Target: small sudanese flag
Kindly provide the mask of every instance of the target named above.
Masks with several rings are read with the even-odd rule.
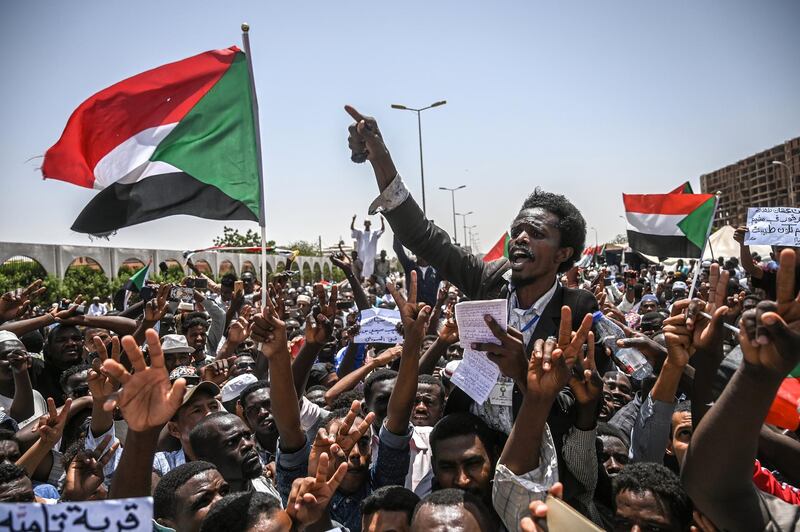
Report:
[[[485,262],[490,262],[504,257],[508,259],[508,248],[510,237],[508,233],[504,233],[497,242],[482,259]]]
[[[628,226],[627,234],[629,246],[635,251],[648,255],[663,257],[688,258],[701,258],[708,231],[712,223],[716,200],[714,194],[681,194],[671,193],[645,195],[623,194],[623,198]]]
[[[102,90],[85,101],[73,112],[60,139],[46,153],[42,170],[45,179],[56,179],[99,190],[71,226],[74,231],[99,235],[109,234],[121,228],[168,216],[182,214],[218,220],[260,220],[260,177],[248,65],[244,53],[233,47],[210,51],[141,73]]]

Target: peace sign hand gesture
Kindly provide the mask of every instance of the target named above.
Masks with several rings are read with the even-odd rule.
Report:
[[[339,464],[338,468],[330,475],[330,459],[328,454],[323,452],[319,457],[315,476],[296,479],[292,485],[287,504],[286,511],[295,526],[306,527],[322,519],[327,514],[327,509],[334,494],[347,473],[347,466],[345,462]]]

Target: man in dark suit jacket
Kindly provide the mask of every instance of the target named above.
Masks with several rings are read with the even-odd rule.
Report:
[[[380,211],[389,222],[397,238],[404,246],[436,268],[442,277],[456,286],[468,297],[475,300],[505,298],[509,303],[509,325],[517,324],[524,339],[513,352],[495,353],[487,346],[491,359],[498,363],[503,374],[515,381],[510,415],[512,420],[520,406],[527,373],[527,359],[536,340],[558,335],[562,305],[572,309],[572,330],[577,330],[585,315],[598,310],[597,300],[590,292],[561,286],[556,277],[572,267],[584,246],[586,229],[585,221],[576,207],[563,196],[536,190],[525,201],[510,227],[509,257],[486,263],[452,243],[447,233],[427,219],[402,182],[374,119],[362,116],[352,108],[346,109],[357,122],[350,127],[349,142],[354,162],[369,160],[372,165],[381,194],[370,207],[370,212]],[[560,449],[563,438],[574,422],[574,397],[566,387],[555,403],[548,420],[561,462]],[[463,410],[472,410],[496,428],[495,414],[481,405],[476,405],[459,389],[450,394],[446,413]],[[597,367],[602,373],[611,363],[601,349],[597,351]]]

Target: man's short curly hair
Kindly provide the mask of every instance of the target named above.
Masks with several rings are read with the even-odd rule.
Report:
[[[540,208],[553,214],[558,218],[557,228],[560,232],[560,247],[570,247],[574,250],[572,256],[560,265],[558,271],[562,273],[569,270],[580,256],[585,246],[586,232],[586,222],[580,211],[563,195],[543,191],[538,187],[525,200],[520,210],[535,208]]]
[[[648,491],[652,493],[663,508],[668,511],[678,529],[683,530],[688,530],[692,517],[693,506],[677,475],[663,465],[650,462],[628,464],[615,478],[613,482],[613,491],[615,506],[617,495],[623,491],[630,491],[636,494],[642,494]]]

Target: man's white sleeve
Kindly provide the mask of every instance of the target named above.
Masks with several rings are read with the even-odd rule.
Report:
[[[548,491],[558,480],[558,463],[554,443],[549,428],[546,425],[540,449],[539,464],[537,468],[522,475],[516,475],[508,469],[504,464],[498,463],[495,473],[493,488],[493,504],[496,511],[501,518],[506,528],[512,532],[520,530],[520,522],[524,517],[529,516],[529,505],[534,500],[545,500]]]
[[[386,188],[371,204],[368,211],[370,215],[383,212],[389,212],[396,208],[408,198],[409,192],[405,186],[399,173]]]

